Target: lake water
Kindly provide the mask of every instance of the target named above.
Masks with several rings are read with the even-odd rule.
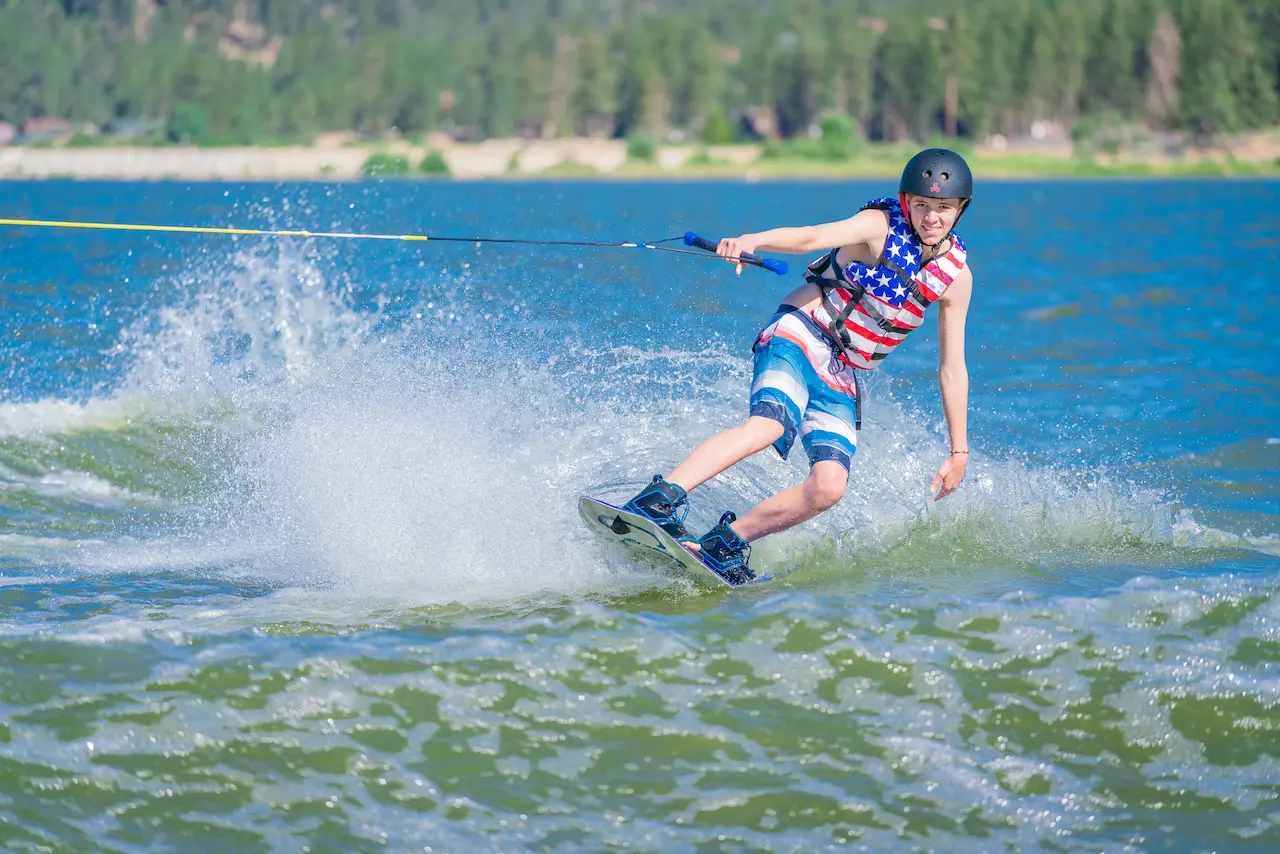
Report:
[[[1275,851],[1280,845],[1280,343],[1277,339],[1280,185],[1277,181],[985,182],[961,226],[977,276],[968,332],[971,464],[960,492],[935,505],[927,487],[948,449],[936,384],[936,327],[927,323],[872,380],[849,494],[830,514],[756,545],[758,569],[792,569],[782,580],[739,592],[696,586],[606,549],[576,517],[578,494],[624,497],[710,434],[745,417],[751,339],[796,281],[696,257],[636,250],[286,239],[27,228],[0,228],[0,849],[16,851],[994,851]],[[893,182],[807,183],[543,183],[222,184],[21,182],[0,183],[0,217],[564,240],[654,240],[693,230],[710,236],[842,218]],[[693,493],[695,531],[805,477],[804,461],[761,454]]]

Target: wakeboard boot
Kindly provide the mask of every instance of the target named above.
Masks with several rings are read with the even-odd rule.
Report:
[[[687,493],[682,487],[665,481],[661,475],[654,475],[652,482],[621,508],[626,511],[643,517],[653,522],[676,540],[693,540],[683,524],[689,509]]]
[[[697,541],[701,549],[699,556],[703,563],[714,572],[730,583],[736,585],[747,583],[755,578],[755,574],[749,569],[750,545],[737,534],[730,526],[737,518],[733,512],[726,511],[715,526]]]

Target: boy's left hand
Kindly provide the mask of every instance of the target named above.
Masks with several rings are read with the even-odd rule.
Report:
[[[756,244],[755,235],[745,234],[735,238],[723,238],[718,245],[717,254],[721,257],[731,261],[738,258],[745,253],[753,254],[756,250]],[[742,262],[736,262],[736,274],[741,275],[746,266]]]
[[[937,501],[954,493],[964,478],[966,469],[968,454],[955,454],[948,457],[939,468],[936,476],[930,488],[935,494],[933,500]]]

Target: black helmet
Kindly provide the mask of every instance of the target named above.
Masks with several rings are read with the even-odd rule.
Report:
[[[907,203],[907,195],[911,194],[931,198],[958,198],[962,199],[956,219],[948,233],[934,245],[938,245],[950,235],[972,200],[973,180],[971,170],[960,155],[947,149],[934,148],[921,151],[910,159],[901,176],[899,198],[902,211],[918,240],[924,242],[911,219]]]
[[[967,200],[972,198],[973,182],[971,170],[961,156],[947,149],[935,148],[922,151],[911,158],[904,169],[900,183],[900,192],[932,198],[959,198]]]

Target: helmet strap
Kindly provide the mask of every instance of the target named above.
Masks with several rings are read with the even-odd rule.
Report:
[[[907,193],[900,191],[899,198],[900,206],[903,214],[914,233],[915,228],[909,209],[907,201]]]

